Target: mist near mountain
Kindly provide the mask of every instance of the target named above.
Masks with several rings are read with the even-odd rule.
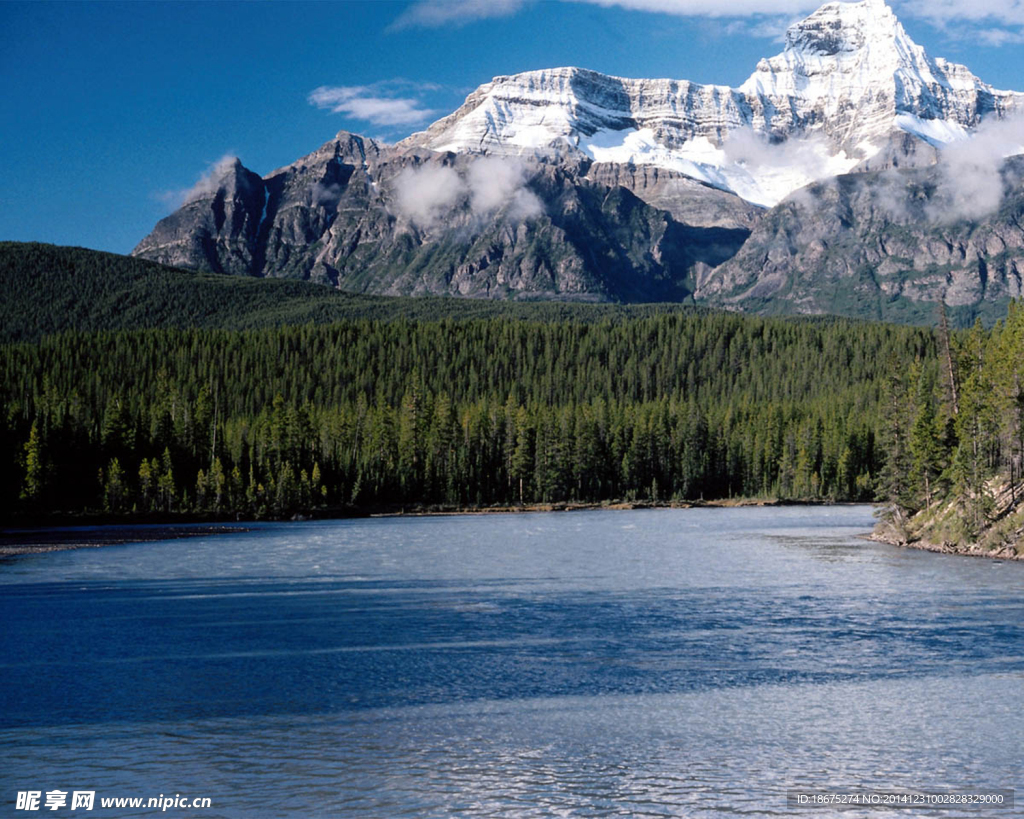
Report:
[[[961,65],[925,54],[882,0],[828,4],[788,29],[783,52],[759,62],[748,80],[736,88],[657,79],[623,79],[569,66],[495,78],[470,94],[458,110],[393,146],[345,132],[295,163],[261,177],[233,158],[220,163],[133,252],[138,256],[173,265],[239,275],[306,279],[361,293],[591,301],[696,301],[736,309],[778,313],[838,313],[912,321],[930,321],[939,302],[988,318],[1021,293],[1018,163],[1010,158],[1024,151],[1024,94],[992,88]]]

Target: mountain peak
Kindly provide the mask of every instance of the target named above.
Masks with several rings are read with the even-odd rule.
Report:
[[[941,84],[935,78],[934,65],[923,49],[910,38],[892,10],[883,0],[863,0],[854,3],[830,2],[787,30],[785,51],[775,57],[760,61],[755,72],[741,88],[743,92],[774,97],[861,99],[867,94],[878,98],[888,90],[890,99],[894,94],[897,74],[906,74],[913,85]]]
[[[796,189],[818,179],[849,172],[882,153],[908,133],[935,147],[966,136],[986,118],[1000,118],[1024,109],[1024,95],[992,89],[963,66],[932,58],[909,36],[885,0],[830,2],[789,28],[783,53],[760,61],[751,77],[739,89],[667,79],[624,79],[572,67],[496,77],[470,94],[461,108],[403,143],[411,146],[458,153],[588,158],[604,163],[657,166],[734,193],[757,205],[773,205]],[[789,152],[767,150],[790,141]]]
[[[806,18],[793,24],[788,30],[786,37],[787,50],[805,51],[823,56],[831,56],[859,51],[872,45],[894,43],[899,39],[904,39],[912,44],[890,7],[882,0],[862,0],[856,3],[836,2],[828,3]]]

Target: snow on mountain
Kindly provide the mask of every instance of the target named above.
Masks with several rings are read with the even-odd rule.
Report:
[[[561,68],[497,77],[471,94],[459,110],[405,141],[408,145],[458,153],[552,157],[587,156],[599,162],[655,166],[676,171],[762,206],[773,206],[792,192],[816,180],[848,172],[880,152],[895,134],[907,132],[937,147],[966,137],[984,120],[1024,111],[1024,94],[994,90],[965,67],[930,57],[909,36],[884,0],[829,3],[789,29],[783,53],[760,61],[751,77],[737,89],[678,80],[638,80],[618,78],[578,68]]]

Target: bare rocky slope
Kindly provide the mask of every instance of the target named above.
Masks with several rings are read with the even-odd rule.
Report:
[[[943,302],[965,322],[978,316],[991,321],[1004,315],[1008,300],[1021,297],[1024,264],[1024,157],[1006,161],[997,180],[1005,190],[1000,208],[985,219],[943,218],[943,181],[935,169],[915,169],[846,175],[808,187],[765,215],[739,253],[697,284],[696,298],[724,307],[765,313],[835,313],[873,319],[929,322],[936,317],[935,304]]]
[[[170,265],[241,275],[289,277],[323,282],[354,292],[400,295],[444,294],[496,298],[518,297],[624,301],[678,301],[691,294],[694,272],[709,270],[736,254],[757,220],[758,209],[729,194],[666,171],[629,172],[621,168],[603,168],[590,161],[516,163],[509,198],[482,210],[465,191],[438,206],[425,222],[403,212],[400,202],[402,174],[446,169],[445,181],[465,179],[477,159],[471,156],[391,147],[344,132],[314,153],[262,179],[237,162],[226,169],[218,184],[160,222],[132,254]],[[531,210],[525,214],[516,211],[523,194],[530,197]],[[634,189],[659,205],[646,203]]]
[[[571,67],[497,78],[476,90],[456,112],[394,146],[344,132],[309,155],[262,178],[236,160],[163,221],[135,248],[134,255],[171,265],[238,275],[305,279],[360,293],[599,301],[699,301],[723,308],[771,313],[832,313],[915,322],[931,321],[941,300],[960,322],[1000,315],[1008,299],[1021,294],[1021,160],[1011,160],[1000,170],[993,157],[960,173],[990,175],[1005,195],[986,209],[950,207],[948,157],[991,126],[1004,127],[1003,144],[985,143],[984,151],[1014,154],[1014,120],[1024,108],[1024,95],[992,89],[964,67],[927,56],[881,0],[852,3],[830,3],[789,29],[784,52],[762,62],[738,90],[669,80],[625,80]]]

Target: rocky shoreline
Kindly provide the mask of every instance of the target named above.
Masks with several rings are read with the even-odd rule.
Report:
[[[1024,560],[1024,554],[1018,553],[1015,547],[1009,546],[995,551],[987,550],[977,544],[959,545],[950,541],[946,541],[938,544],[925,540],[908,540],[877,530],[865,538],[874,542],[882,543],[902,548],[907,548],[936,553],[969,557],[985,558],[995,560]]]

